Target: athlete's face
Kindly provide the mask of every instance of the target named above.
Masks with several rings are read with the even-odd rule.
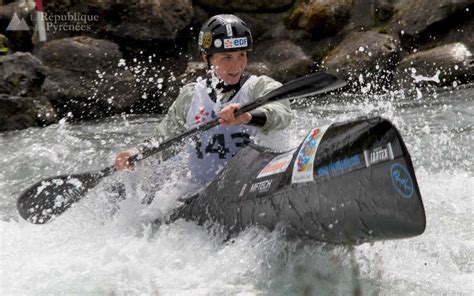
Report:
[[[244,49],[243,51],[239,51],[222,53],[216,53],[211,55],[209,60],[211,64],[215,67],[215,71],[218,77],[229,85],[233,85],[238,83],[243,72],[247,65],[247,53]]]

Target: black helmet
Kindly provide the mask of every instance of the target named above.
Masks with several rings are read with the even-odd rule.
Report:
[[[198,45],[201,54],[210,54],[222,52],[228,52],[242,50],[251,50],[253,42],[251,31],[247,24],[242,20],[234,15],[226,14],[220,14],[212,17],[204,23],[199,34]]]

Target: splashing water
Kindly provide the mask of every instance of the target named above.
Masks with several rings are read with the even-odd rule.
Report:
[[[42,178],[60,174],[93,170],[110,165],[116,152],[136,145],[153,134],[160,117],[115,117],[107,120],[73,125],[65,121],[43,129],[30,129],[0,134],[2,151],[0,176],[1,290],[3,295],[73,294],[90,295],[126,294],[135,295],[207,295],[211,294],[280,295],[413,294],[459,294],[472,295],[474,291],[474,219],[474,169],[473,164],[474,88],[464,87],[410,97],[398,91],[382,96],[357,96],[344,94],[296,111],[296,118],[288,135],[291,143],[296,146],[313,127],[364,115],[380,115],[389,119],[399,128],[413,159],[427,215],[427,228],[424,234],[416,238],[359,245],[355,247],[335,246],[314,242],[289,241],[277,231],[271,232],[257,228],[250,228],[233,239],[223,243],[224,236],[216,226],[201,227],[192,222],[179,221],[156,229],[150,222],[157,218],[164,218],[176,205],[176,200],[191,187],[186,181],[185,156],[179,155],[161,165],[152,159],[144,161],[131,173],[119,173],[105,180],[76,205],[52,223],[40,226],[29,224],[16,217],[15,200],[23,189]],[[126,190],[126,199],[120,198],[119,190]]]

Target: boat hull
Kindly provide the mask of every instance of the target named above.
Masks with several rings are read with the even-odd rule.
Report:
[[[284,153],[277,153],[255,145],[248,146],[240,151],[219,174],[215,180],[200,194],[188,200],[171,215],[171,221],[181,218],[197,221],[201,224],[212,221],[220,224],[230,234],[235,234],[252,225],[259,225],[272,230],[279,226],[289,235],[333,243],[348,244],[359,244],[363,242],[411,237],[423,233],[426,223],[425,212],[410,156],[398,131],[389,121],[379,117],[374,117],[333,124],[328,127],[319,142],[310,134],[298,149]],[[311,159],[310,175],[303,176],[303,181],[296,177],[308,159]],[[314,154],[312,159],[305,157],[308,151]],[[318,133],[324,129],[314,129],[312,133]]]

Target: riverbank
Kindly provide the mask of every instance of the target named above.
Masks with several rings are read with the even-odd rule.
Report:
[[[410,92],[420,87],[449,87],[471,82],[474,76],[474,65],[472,53],[474,49],[473,17],[474,5],[469,1],[442,0],[437,7],[429,1],[388,0],[358,1],[345,0],[305,1],[284,0],[274,1],[256,1],[186,0],[113,3],[94,0],[82,1],[78,4],[54,0],[45,2],[47,42],[40,42],[34,29],[35,21],[34,1],[4,1],[0,8],[0,27],[6,29],[0,37],[0,131],[5,131],[52,124],[64,118],[70,121],[79,121],[106,117],[117,114],[164,113],[172,103],[182,85],[205,73],[205,65],[201,62],[196,48],[198,31],[201,25],[209,16],[220,13],[234,13],[246,21],[253,30],[255,44],[247,70],[253,74],[268,75],[283,83],[311,72],[322,70],[334,73],[349,81],[351,93],[382,93],[401,88]],[[23,19],[28,30],[17,30]]]

